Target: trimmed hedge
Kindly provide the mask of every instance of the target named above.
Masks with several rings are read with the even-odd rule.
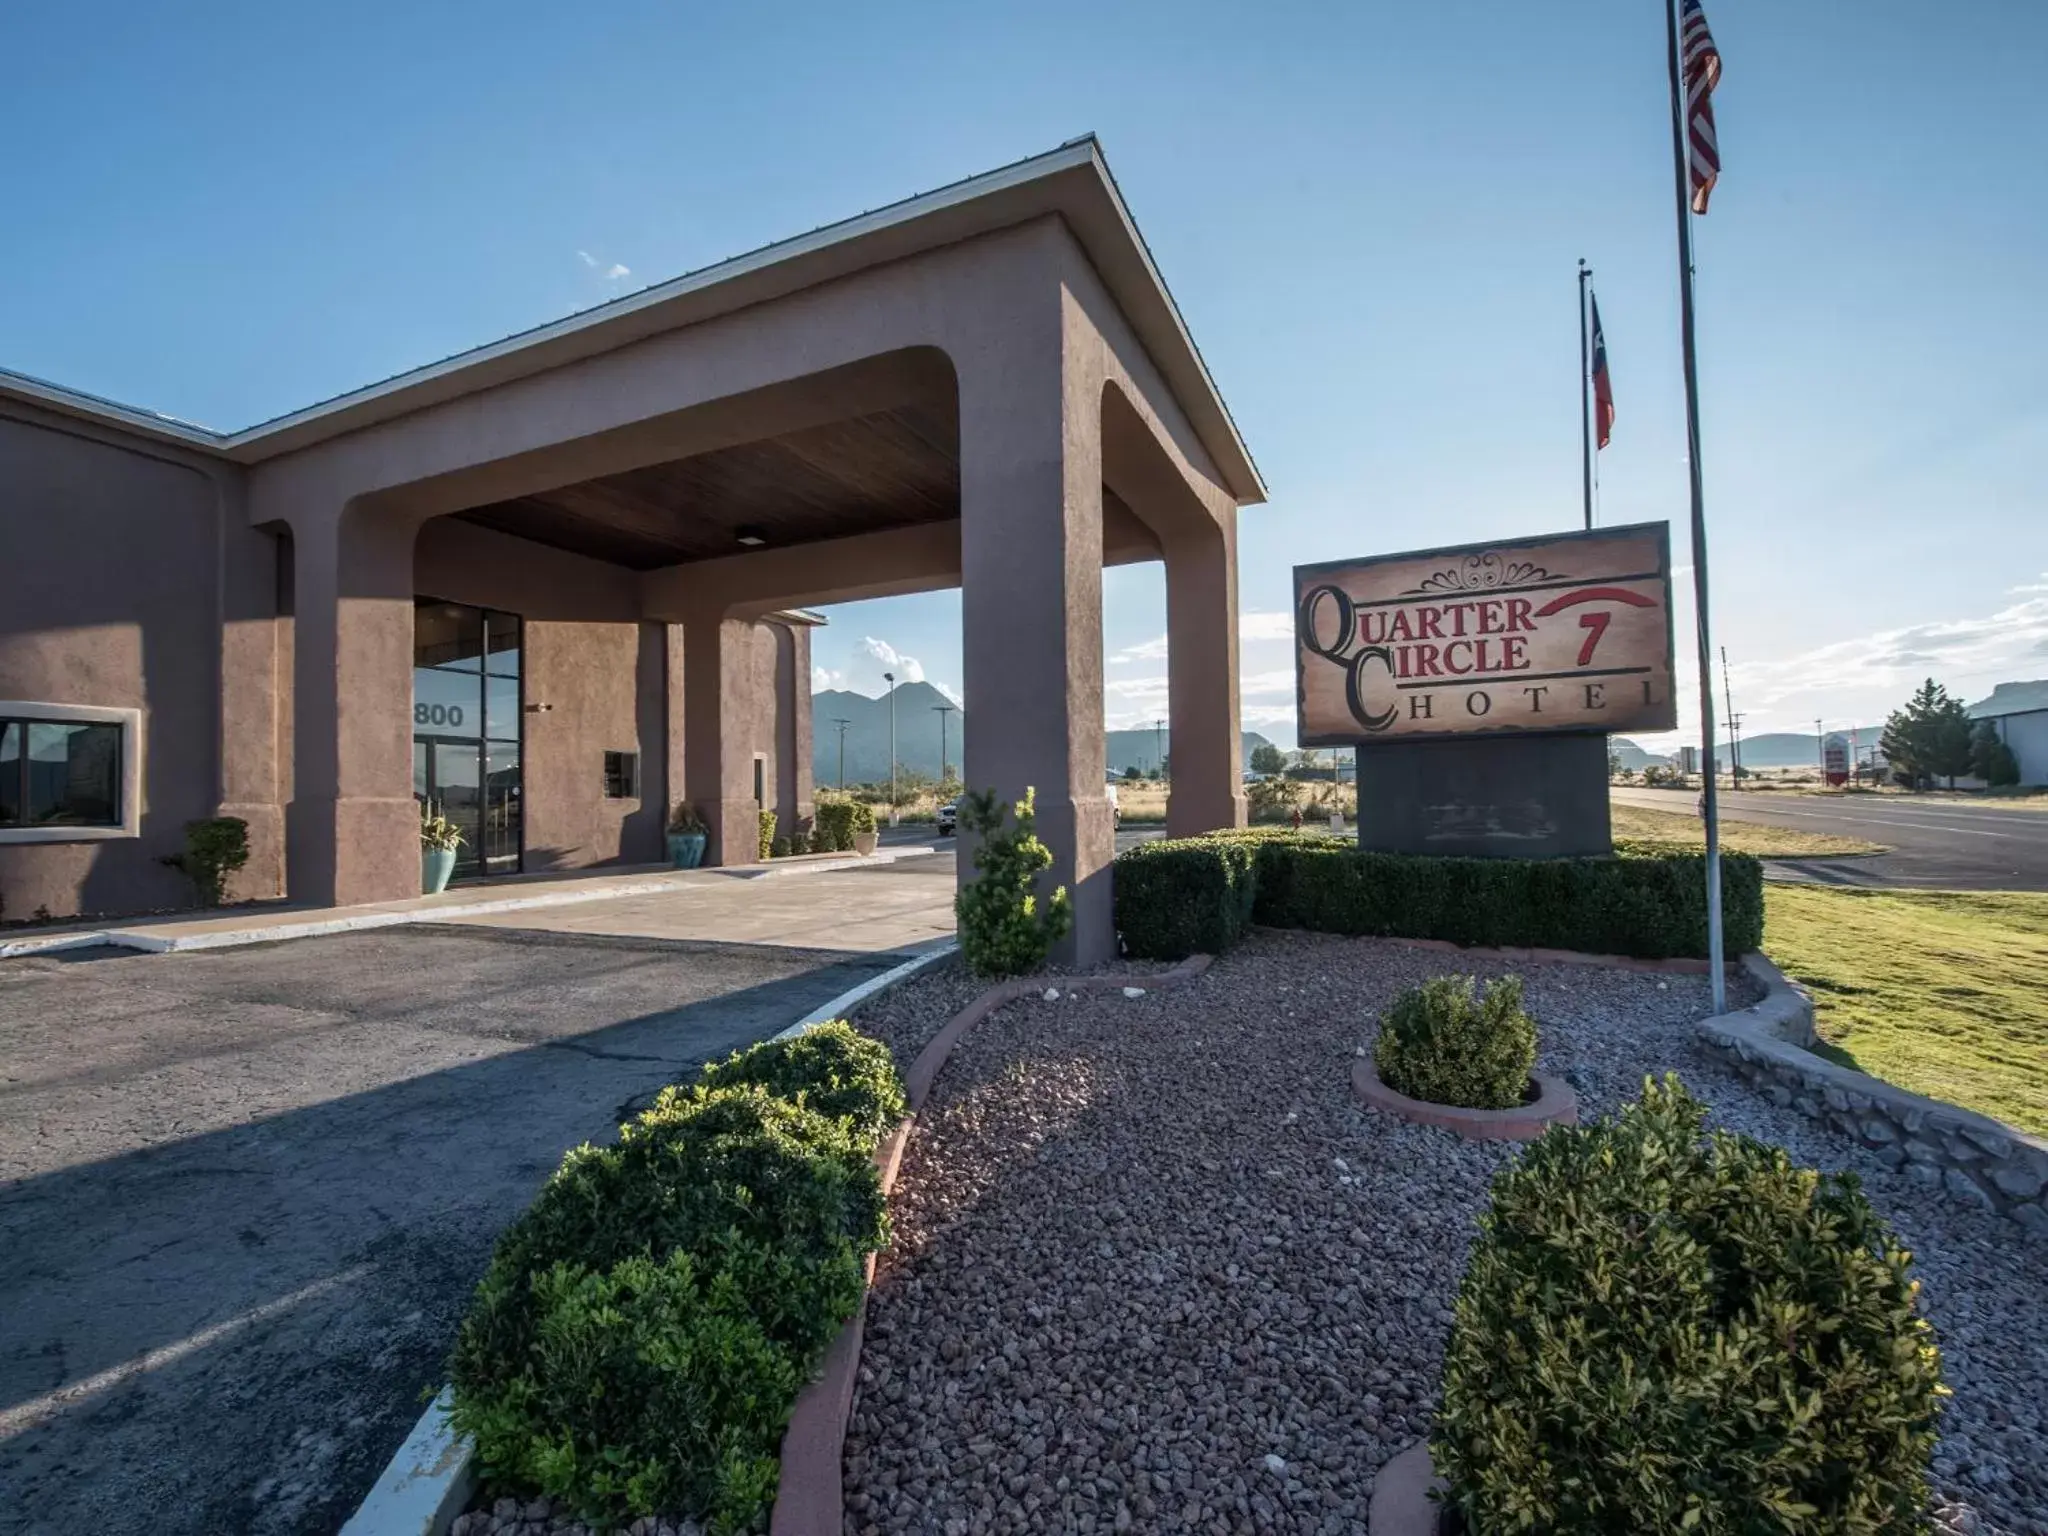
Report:
[[[1141,844],[1118,856],[1115,867],[1115,912],[1128,954],[1172,960],[1197,952],[1220,953],[1239,938],[1248,922],[1348,935],[1440,939],[1468,946],[1552,948],[1644,958],[1705,957],[1707,950],[1704,856],[1689,852],[1620,846],[1614,858],[1547,860],[1458,858],[1369,853],[1319,837],[1225,835]],[[1726,952],[1732,956],[1760,947],[1763,935],[1763,866],[1751,855],[1722,853],[1722,882]]]
[[[797,1394],[862,1294],[864,1256],[886,1240],[887,1220],[872,1152],[902,1110],[903,1096],[886,1048],[840,1024],[753,1048],[706,1069],[696,1084],[669,1088],[609,1146],[574,1148],[525,1214],[504,1233],[464,1322],[450,1364],[456,1429],[473,1437],[487,1488],[548,1495],[607,1528],[649,1514],[703,1518],[714,1533],[754,1530],[777,1486],[779,1441]]]

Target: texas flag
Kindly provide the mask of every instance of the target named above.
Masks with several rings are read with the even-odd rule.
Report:
[[[1606,348],[1596,298],[1591,298],[1591,374],[1594,396],[1594,413],[1597,447],[1603,449],[1608,445],[1615,414]]]

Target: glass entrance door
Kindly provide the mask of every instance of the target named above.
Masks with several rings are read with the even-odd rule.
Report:
[[[455,864],[456,878],[517,872],[521,864],[521,687],[522,623],[516,615],[423,598],[415,606],[414,730],[414,790],[416,798],[435,807],[461,830],[464,839]]]

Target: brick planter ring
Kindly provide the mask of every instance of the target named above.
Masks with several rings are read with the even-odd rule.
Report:
[[[1476,1109],[1427,1102],[1403,1095],[1382,1082],[1370,1058],[1358,1058],[1352,1068],[1352,1084],[1355,1095],[1365,1106],[1416,1123],[1444,1128],[1469,1139],[1527,1141],[1539,1137],[1551,1124],[1576,1125],[1578,1121],[1576,1095],[1568,1082],[1539,1073],[1531,1077],[1538,1095],[1530,1102],[1505,1110]]]

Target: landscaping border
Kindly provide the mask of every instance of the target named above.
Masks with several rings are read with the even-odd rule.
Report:
[[[860,1303],[827,1353],[821,1375],[799,1397],[783,1440],[780,1481],[770,1524],[770,1536],[842,1536],[844,1519],[844,1441],[858,1377],[868,1294],[865,1290]],[[1211,956],[1198,954],[1161,973],[1022,978],[995,985],[954,1016],[921,1051],[904,1078],[910,1113],[877,1154],[885,1196],[893,1192],[902,1156],[917,1115],[955,1047],[969,1030],[1000,1008],[1035,995],[1051,996],[1066,991],[1173,986],[1199,977],[1213,961]],[[875,1256],[869,1257],[869,1290],[873,1280]]]
[[[1751,1008],[1705,1019],[1696,1027],[1703,1044],[1728,1060],[1743,1079],[1780,1107],[1791,1107],[1849,1137],[1924,1188],[1942,1190],[1957,1203],[2007,1216],[2038,1238],[2048,1240],[2048,1143],[1989,1117],[1912,1092],[1827,1060],[1805,1048],[1815,1041],[1812,999],[1760,953],[1743,956],[1742,965],[1768,989],[1764,1000]]]
[[[1429,1498],[1430,1490],[1439,1486],[1426,1438],[1408,1447],[1384,1464],[1375,1475],[1370,1498],[1368,1520],[1368,1536],[1436,1536],[1441,1506]]]
[[[470,1442],[455,1435],[447,1420],[452,1393],[444,1386],[340,1532],[338,1536],[444,1536],[475,1490]],[[772,1038],[788,1038],[846,1013],[957,952],[957,942],[948,942],[918,955],[830,1000]],[[911,1122],[907,1118],[876,1152],[886,1191],[892,1184]],[[825,1368],[828,1376],[847,1341],[845,1329],[828,1354]],[[857,1364],[859,1312],[850,1325]]]
[[[1354,1094],[1366,1107],[1412,1123],[1447,1129],[1466,1139],[1521,1141],[1535,1140],[1554,1124],[1577,1125],[1577,1094],[1567,1081],[1541,1073],[1530,1074],[1539,1095],[1532,1101],[1506,1109],[1495,1110],[1434,1103],[1400,1093],[1382,1080],[1370,1056],[1355,1060],[1350,1077]]]

